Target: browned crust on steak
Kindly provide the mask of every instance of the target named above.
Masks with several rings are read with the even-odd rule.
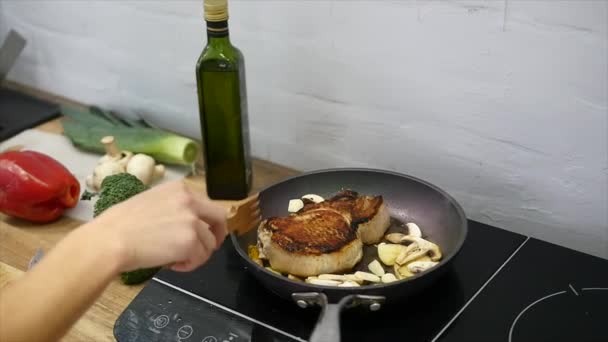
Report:
[[[273,232],[271,239],[277,245],[284,250],[295,253],[317,255],[337,251],[357,238],[356,229],[353,228],[348,217],[339,211],[328,208],[317,208],[286,217],[272,218],[268,219],[265,227]]]
[[[377,214],[380,207],[383,203],[383,196],[360,196],[357,192],[350,190],[342,190],[330,199],[320,203],[307,203],[300,212],[306,212],[312,210],[324,208],[331,208],[349,216],[352,227],[357,227],[358,224],[367,222]]]
[[[269,218],[264,224],[266,229],[272,231],[271,241],[286,251],[301,254],[318,255],[337,251],[357,238],[357,229],[359,224],[367,222],[377,214],[383,202],[382,196],[361,196],[356,192],[349,190],[343,190],[324,202],[318,203],[307,202],[299,212],[286,217],[279,217]]]

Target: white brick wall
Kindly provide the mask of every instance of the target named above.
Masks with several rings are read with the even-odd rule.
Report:
[[[365,166],[397,170],[435,182],[457,197],[471,218],[608,258],[607,140],[608,118],[608,6],[606,1],[423,1],[234,1],[230,2],[232,40],[246,54],[253,149],[258,156],[304,170],[341,166]],[[205,43],[202,1],[0,1],[0,37],[14,27],[28,38],[28,46],[9,78],[80,100],[139,114],[161,125],[195,136],[199,135],[193,66]]]

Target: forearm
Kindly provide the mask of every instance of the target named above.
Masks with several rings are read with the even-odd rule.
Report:
[[[43,258],[40,263],[22,277],[0,291],[0,341],[55,341],[61,338],[103,291],[120,270],[121,264],[120,246],[97,234],[104,228],[85,225],[70,234]]]

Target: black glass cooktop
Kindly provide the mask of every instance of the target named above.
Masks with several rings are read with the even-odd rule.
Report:
[[[504,268],[466,309],[449,329],[440,341],[492,341],[497,340],[509,342],[536,341],[608,341],[608,261],[535,239],[530,239]]]
[[[347,311],[342,315],[342,341],[511,341],[553,341],[608,341],[608,335],[599,329],[598,319],[606,313],[605,293],[601,288],[608,287],[608,261],[600,259],[493,227],[470,221],[468,237],[459,255],[454,259],[453,268],[429,288],[414,298],[385,305],[379,312]],[[318,308],[301,309],[292,302],[281,299],[262,287],[247,271],[228,240],[206,265],[193,272],[181,273],[163,270],[142,290],[116,322],[115,335],[118,341],[138,342],[142,341],[227,342],[254,341],[307,341],[319,314]],[[562,339],[577,332],[586,339]],[[556,324],[564,325],[560,330],[545,329]],[[585,329],[582,335],[580,331],[568,326]]]

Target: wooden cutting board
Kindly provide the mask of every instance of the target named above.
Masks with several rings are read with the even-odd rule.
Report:
[[[64,217],[57,221],[49,224],[39,225],[11,218],[0,214],[0,296],[2,291],[1,287],[18,278],[26,271],[30,260],[37,248],[41,248],[47,253],[56,243],[72,230],[81,225],[83,221],[68,217]],[[115,341],[113,334],[113,327],[116,320],[125,308],[146,284],[131,286],[124,285],[117,279],[111,283],[103,294],[85,314],[73,327],[63,341]],[[261,160],[253,160],[253,185],[252,192],[256,192],[268,185],[297,174],[296,171]],[[186,181],[193,191],[201,194],[205,194],[205,182],[202,176],[186,177]],[[62,130],[59,118],[39,126],[35,129],[45,132],[61,134]],[[73,104],[73,102],[29,89],[23,88],[27,91],[35,95],[61,102]],[[231,205],[230,201],[226,201],[222,204]]]

